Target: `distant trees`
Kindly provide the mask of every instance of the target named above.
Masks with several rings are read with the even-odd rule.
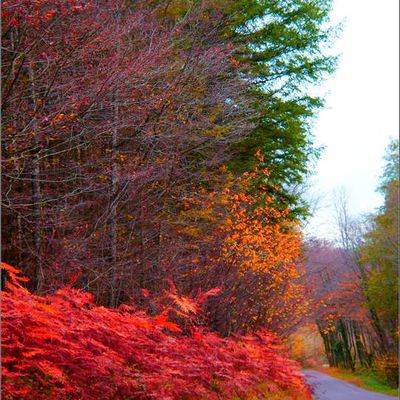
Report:
[[[381,181],[381,189],[385,196],[385,202],[382,208],[372,219],[372,226],[365,236],[365,241],[360,250],[360,260],[369,270],[364,282],[365,294],[371,309],[375,312],[375,319],[382,333],[382,351],[376,362],[376,367],[379,373],[385,377],[393,385],[398,385],[398,373],[397,375],[399,334],[398,327],[399,269],[399,217],[400,207],[399,176],[400,172],[399,165],[399,140],[393,140],[388,147],[385,156],[386,164]]]
[[[360,278],[355,268],[354,260],[348,257],[346,250],[334,246],[328,242],[314,241],[306,243],[306,255],[307,283],[310,288],[312,300],[311,311],[311,320],[315,321],[323,340],[328,361],[331,366],[340,367],[353,370],[357,367],[371,367],[376,336],[372,328],[369,314],[366,306]]]
[[[343,196],[337,204],[338,220],[341,236],[341,246],[336,248],[329,244],[310,242],[307,247],[307,267],[310,277],[314,277],[316,288],[315,297],[317,302],[314,312],[325,346],[328,359],[331,365],[354,369],[360,367],[376,369],[394,387],[397,383],[398,309],[398,264],[399,248],[398,225],[399,200],[398,157],[398,142],[391,142],[385,158],[387,162],[382,180],[381,189],[385,195],[385,204],[377,214],[372,216],[363,224],[355,219],[349,214]]]

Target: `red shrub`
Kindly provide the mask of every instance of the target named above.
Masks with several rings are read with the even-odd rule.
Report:
[[[131,306],[122,306],[118,309],[109,309],[93,305],[91,294],[69,288],[65,288],[50,296],[42,297],[31,294],[20,285],[19,270],[3,264],[8,273],[8,281],[2,295],[2,387],[4,399],[171,399],[217,399],[257,392],[259,384],[265,384],[271,392],[285,391],[292,394],[292,398],[308,398],[309,394],[295,363],[287,358],[278,343],[276,338],[266,332],[262,332],[257,335],[225,339],[196,327],[189,336],[184,336],[177,325],[160,316],[152,318],[136,311]]]

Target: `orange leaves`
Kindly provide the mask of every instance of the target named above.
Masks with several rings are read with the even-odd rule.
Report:
[[[244,272],[247,270],[256,270],[263,271],[274,270],[287,273],[289,278],[298,275],[292,265],[298,258],[300,253],[301,235],[299,231],[286,220],[278,224],[274,222],[275,218],[282,216],[267,202],[263,204],[258,204],[259,199],[241,193],[232,196],[231,216],[232,222],[230,229],[225,241],[226,245],[223,251],[226,256],[231,260],[235,260],[238,269]],[[278,265],[282,266],[279,270],[275,267]]]
[[[236,57],[231,56],[229,60],[229,61],[235,68],[239,68],[241,64],[240,61],[235,58]]]
[[[51,11],[46,12],[43,17],[45,21],[49,21],[58,13],[54,10],[49,10]]]
[[[250,326],[272,326],[285,329],[304,313],[308,305],[305,301],[305,288],[298,282],[303,273],[299,268],[299,259],[301,254],[302,236],[298,224],[288,219],[289,210],[276,210],[273,199],[262,191],[256,193],[252,189],[252,183],[258,170],[238,178],[219,190],[208,193],[204,188],[196,196],[184,198],[184,209],[181,214],[184,227],[181,231],[186,234],[193,233],[192,237],[204,248],[208,245],[213,255],[207,259],[203,255],[202,264],[198,265],[199,257],[192,257],[198,268],[205,264],[204,275],[207,267],[218,275],[217,268],[221,268],[221,279],[227,273],[235,283],[227,287],[223,284],[215,284],[223,287],[223,297],[225,292],[234,294],[227,305],[234,324],[238,324],[238,329],[246,329]],[[237,304],[247,308],[240,311],[241,317],[235,316],[232,310]],[[235,289],[236,283],[244,287],[240,292]],[[248,304],[257,304],[252,311]],[[183,300],[183,309],[187,312],[186,304]],[[260,170],[267,177],[268,171]],[[239,319],[244,319],[245,323],[238,323]],[[259,153],[258,158],[262,158]]]
[[[187,297],[183,296],[179,296],[174,294],[170,294],[170,298],[174,301],[174,304],[178,306],[179,310],[183,313],[183,315],[193,314],[197,314],[198,310],[198,305],[192,300]]]
[[[160,315],[156,317],[155,316],[155,321],[160,327],[165,328],[172,332],[182,332],[178,325],[169,321],[168,322],[168,317],[165,315]]]
[[[5,270],[6,271],[14,278],[16,277],[16,275],[20,274],[20,271],[6,263],[2,262],[1,265],[1,269]]]
[[[8,282],[6,283],[7,287],[19,288],[25,290],[20,283],[21,282],[26,282],[29,280],[28,278],[19,276],[21,272],[8,264],[1,261],[0,265],[2,270],[7,272],[9,277],[11,281],[11,287]]]
[[[237,329],[243,330],[257,326],[266,326],[285,329],[301,317],[309,305],[305,301],[305,288],[298,282],[303,273],[299,268],[299,260],[301,253],[302,237],[298,223],[291,221],[288,217],[289,210],[276,208],[272,197],[262,190],[253,191],[253,182],[260,173],[266,177],[270,174],[261,167],[250,173],[247,173],[233,181],[228,179],[218,190],[209,192],[203,187],[193,191],[196,195],[185,197],[180,222],[183,226],[179,232],[188,235],[199,244],[197,248],[198,253],[193,254],[191,258],[202,278],[212,273],[220,276],[222,281],[216,280],[214,285],[223,287],[222,298],[233,296],[223,307],[229,307],[229,313],[232,317],[233,324],[237,324]],[[231,309],[237,306],[244,307],[239,311],[240,317]],[[223,280],[231,279],[233,283],[227,286]],[[211,255],[204,256],[203,249],[207,249]],[[262,164],[262,154],[256,154]],[[184,312],[189,312],[183,300]],[[235,286],[242,286],[241,291],[237,290]],[[254,305],[252,310],[249,304]]]
[[[261,162],[264,162],[264,158],[261,154],[260,150],[256,150],[258,151],[255,153],[256,158]]]

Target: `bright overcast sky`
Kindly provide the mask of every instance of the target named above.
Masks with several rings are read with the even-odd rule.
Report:
[[[334,214],[332,203],[333,192],[343,187],[348,196],[348,203],[350,211],[355,214],[372,212],[382,204],[382,197],[375,191],[382,171],[384,150],[390,139],[399,135],[399,0],[334,0],[333,22],[344,20],[344,28],[334,47],[336,54],[341,54],[337,72],[323,86],[327,102],[325,109],[321,111],[313,129],[317,144],[324,145],[325,149],[317,166],[317,174],[312,180],[312,196],[320,197],[319,207],[306,229],[306,233],[321,237],[331,238],[335,235]]]

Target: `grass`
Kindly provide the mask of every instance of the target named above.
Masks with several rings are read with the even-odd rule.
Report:
[[[389,386],[383,381],[371,372],[358,372],[354,373],[349,371],[342,370],[335,368],[322,368],[317,371],[330,375],[335,378],[341,379],[355,385],[368,390],[388,395],[398,397],[398,390],[393,388]]]

